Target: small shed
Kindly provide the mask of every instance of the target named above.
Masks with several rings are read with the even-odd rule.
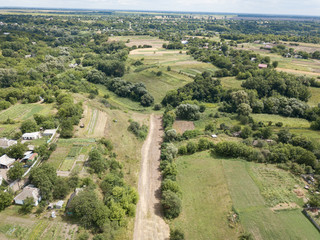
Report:
[[[15,159],[13,158],[8,157],[6,154],[0,157],[0,168],[5,169],[11,168],[9,167],[12,166],[15,161]]]
[[[55,134],[57,130],[55,129],[47,129],[43,132],[43,136],[51,136],[55,135]]]
[[[267,68],[269,66],[266,64],[259,64],[258,66],[260,69]]]
[[[55,208],[57,209],[61,209],[63,207],[64,201],[61,200],[59,201],[55,204]]]
[[[19,205],[23,205],[25,200],[29,197],[33,198],[34,202],[34,206],[37,206],[41,200],[40,191],[40,190],[32,185],[29,185],[25,187],[20,194],[19,194],[14,198],[15,204]]]
[[[25,133],[22,135],[22,139],[25,140],[33,140],[41,138],[40,132],[34,132],[30,133]]]
[[[215,134],[211,135],[212,138],[216,138],[219,137]]]

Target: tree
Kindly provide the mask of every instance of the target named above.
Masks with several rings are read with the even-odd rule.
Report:
[[[13,198],[12,194],[11,194],[8,192],[6,192],[0,191],[0,211],[4,210],[4,209],[12,204]]]
[[[181,119],[188,120],[197,120],[201,117],[200,116],[199,110],[200,110],[199,106],[191,104],[180,104],[177,108],[176,113],[177,117]]]
[[[246,126],[242,129],[242,130],[240,134],[240,137],[244,139],[248,138],[252,135],[252,131],[250,127]]]
[[[140,102],[142,106],[146,107],[150,106],[154,103],[154,99],[152,95],[149,93],[145,93],[147,94],[144,94],[141,98]]]
[[[276,68],[277,68],[279,63],[277,62],[279,61],[274,61],[272,64],[273,67]]]
[[[53,193],[53,198],[56,199],[64,199],[70,191],[69,181],[65,181],[67,180],[61,177],[58,177],[54,186]]]
[[[7,173],[8,178],[12,181],[19,179],[21,179],[22,176],[24,172],[24,170],[21,163],[17,162],[15,162],[12,168],[11,167]]]
[[[38,129],[37,123],[33,120],[24,120],[26,121],[22,122],[20,129],[22,133],[31,132],[36,132]]]
[[[261,129],[261,134],[264,139],[267,139],[271,137],[272,135],[272,128],[270,127],[266,127]]]
[[[94,149],[89,152],[89,157],[88,161],[90,166],[96,173],[100,173],[106,170],[106,162],[101,153],[98,149]]]
[[[242,104],[238,105],[237,112],[239,116],[249,116],[249,115],[252,111],[251,107],[249,107],[251,106],[245,103],[240,103]]]
[[[278,132],[277,136],[278,134],[278,141],[283,143],[287,143],[291,140],[292,136],[292,135],[289,130],[290,129],[282,129]]]
[[[164,211],[164,216],[169,219],[172,219],[178,217],[181,211],[181,200],[178,196],[178,195],[171,191],[164,191],[162,194],[162,198],[161,203],[163,207]]]
[[[31,197],[27,197],[23,202],[23,204],[20,210],[20,212],[24,213],[25,214],[30,213],[34,207],[34,199]]]
[[[30,176],[30,180],[32,184],[33,184],[40,189],[41,195],[44,200],[51,200],[53,195],[52,194],[56,181],[57,177],[55,168],[54,167],[50,165],[45,163],[38,167],[31,170]]]
[[[12,158],[19,159],[23,158],[24,154],[27,150],[28,149],[26,145],[19,143],[14,145],[13,145],[8,148],[7,151],[7,155]]]
[[[17,79],[17,74],[16,70],[10,69],[8,69],[0,68],[0,87],[2,88],[6,88],[12,86]]]
[[[93,191],[84,189],[85,190],[81,192],[73,198],[69,205],[68,212],[72,212],[73,216],[78,219],[81,225],[87,228],[95,228],[102,231],[104,225],[107,221],[110,214],[109,210],[101,201]]]

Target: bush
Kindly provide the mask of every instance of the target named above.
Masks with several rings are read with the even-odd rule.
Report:
[[[154,110],[158,111],[161,110],[162,106],[162,104],[160,103],[154,105]]]
[[[283,123],[281,122],[277,122],[275,125],[278,127],[282,127],[283,125]]]
[[[191,141],[187,143],[187,150],[188,154],[192,154],[196,152],[198,149],[198,147],[196,143],[195,142],[191,142]]]
[[[170,240],[183,240],[185,239],[184,234],[181,230],[176,229],[174,230],[170,229]]]
[[[180,197],[181,193],[180,187],[177,182],[170,179],[165,179],[162,183],[161,187],[161,191],[164,192],[164,191],[168,191],[168,190],[173,192],[179,195]]]
[[[182,155],[186,155],[187,153],[187,147],[183,145],[181,146],[180,146],[178,150],[178,154]]]
[[[148,127],[145,125],[139,126],[141,125],[137,122],[133,121],[131,121],[129,127],[128,126],[128,131],[132,132],[135,135],[139,138],[141,139],[145,139],[147,135],[148,131]]]
[[[169,219],[172,219],[178,217],[181,211],[181,200],[178,196],[178,195],[171,191],[164,191],[162,194],[162,198],[161,203],[163,207],[164,211],[164,216]]]

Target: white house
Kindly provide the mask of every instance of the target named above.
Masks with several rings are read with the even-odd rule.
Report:
[[[6,169],[10,168],[11,164],[12,166],[13,164],[15,161],[15,160],[16,159],[8,157],[6,154],[0,157],[0,168],[5,169]]]
[[[13,145],[17,144],[17,141],[8,139],[6,138],[1,138],[0,141],[0,147],[5,149]]]
[[[23,205],[25,200],[29,197],[29,198],[33,198],[34,202],[34,205],[37,206],[41,200],[40,191],[40,190],[32,185],[29,185],[25,187],[20,194],[19,194],[14,198],[15,204],[22,205]]]
[[[25,140],[33,140],[41,138],[40,132],[34,132],[30,133],[25,133],[22,135],[22,139]]]
[[[55,129],[47,129],[43,132],[43,136],[51,136],[55,135],[55,134],[57,130]]]

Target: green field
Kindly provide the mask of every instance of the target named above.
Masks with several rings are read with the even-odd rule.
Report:
[[[35,114],[41,114],[46,115],[50,114],[53,110],[53,104],[41,104],[35,103],[33,104],[16,104],[5,110],[1,111],[0,112],[0,137],[12,137],[14,134],[18,129],[19,128],[22,121],[29,119]],[[15,121],[15,124],[2,124],[2,122],[7,120],[9,118]]]
[[[232,210],[232,204],[223,170],[222,160],[213,160],[207,152],[204,152],[193,155],[180,157],[176,160],[179,174],[177,180],[183,192],[182,203],[182,213],[172,224],[176,227],[182,229],[186,236],[186,239],[195,239],[199,240],[208,239],[237,239],[240,227],[234,228],[229,227],[228,215]]]
[[[258,186],[248,173],[248,168],[250,168],[250,163],[239,160],[224,160],[223,163],[225,173],[232,199],[233,205],[239,214],[241,223],[244,229],[252,233],[255,239],[319,239],[319,232],[314,227],[301,212],[301,209],[274,211],[267,207],[267,203],[263,197]],[[268,187],[270,191],[274,190],[274,186],[278,184],[280,185],[280,179],[278,182]]]

